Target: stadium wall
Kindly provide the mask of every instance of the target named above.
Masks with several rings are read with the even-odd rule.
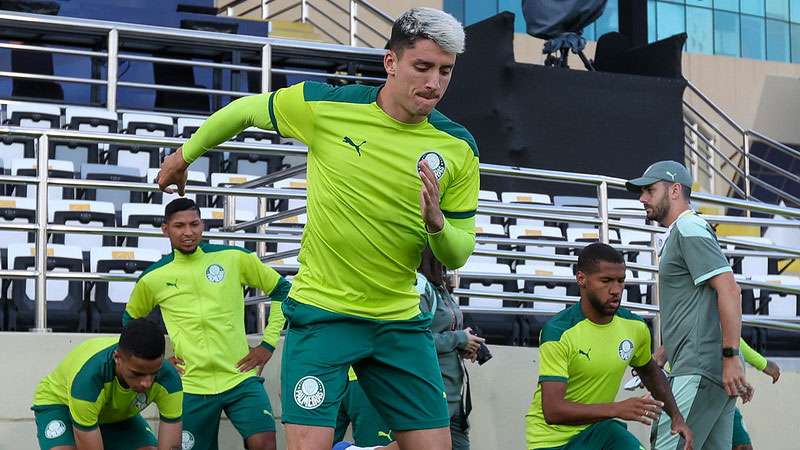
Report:
[[[494,358],[483,366],[470,366],[474,409],[470,418],[472,446],[473,450],[524,450],[524,415],[527,411],[535,388],[538,348],[492,346]],[[22,333],[0,333],[0,355],[3,361],[0,373],[0,450],[33,450],[37,449],[33,416],[29,408],[35,386],[75,344],[99,335],[57,333],[45,335]],[[800,413],[795,406],[800,403],[800,365],[796,359],[779,361],[785,371],[779,384],[773,386],[767,377],[750,370],[748,376],[757,391],[753,403],[741,408],[757,448],[776,450],[796,450],[796,425],[800,420]],[[280,344],[278,351],[265,370],[264,376],[268,380],[267,390],[277,417],[281,417],[278,390],[278,378],[280,363]],[[229,422],[224,418],[220,431],[220,450],[241,449],[241,440]],[[647,442],[649,429],[635,423],[629,427],[643,442]],[[278,448],[286,448],[284,436],[279,426],[278,437]],[[145,414],[152,422],[156,417],[155,408],[149,408]],[[253,335],[251,342],[254,346],[260,339]],[[623,391],[620,398],[632,395]]]

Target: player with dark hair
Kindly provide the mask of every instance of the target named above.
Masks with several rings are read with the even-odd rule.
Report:
[[[186,450],[217,450],[220,417],[223,410],[245,440],[249,450],[271,450],[275,448],[275,427],[271,406],[257,368],[262,367],[268,362],[277,343],[284,321],[280,305],[287,295],[290,284],[274,270],[263,264],[256,254],[240,247],[205,244],[201,243],[204,227],[197,205],[191,199],[179,198],[167,204],[162,232],[170,239],[173,252],[147,268],[136,283],[122,321],[147,316],[155,306],[159,306],[173,344],[176,365],[181,373],[185,392],[184,399],[183,445]],[[244,328],[244,286],[252,286],[268,294],[272,300],[268,324],[260,345],[249,348]]]
[[[157,178],[160,188],[169,192],[173,183],[183,193],[189,165],[207,150],[253,125],[308,144],[307,222],[299,256],[301,264],[288,300],[282,305],[289,323],[282,362],[282,410],[289,450],[330,450],[349,366],[353,367],[365,393],[392,429],[401,449],[445,450],[450,448],[449,417],[430,327],[430,314],[421,314],[414,278],[422,249],[429,244],[437,258],[450,268],[462,267],[475,246],[474,222],[479,188],[478,147],[469,132],[434,109],[448,87],[457,56],[464,48],[464,28],[450,14],[431,8],[411,8],[394,23],[384,63],[388,80],[380,87],[357,84],[339,87],[306,81],[274,92],[240,98],[211,116],[183,147],[165,159]]]
[[[181,448],[182,387],[179,375],[173,365],[164,360],[165,339],[158,325],[145,319],[129,321],[119,337],[102,337],[90,339],[75,347],[48,376],[39,383],[36,389],[33,406],[40,450],[177,450]],[[140,414],[150,403],[155,403],[159,408],[160,420],[157,438]]]
[[[586,246],[581,252],[576,269],[576,280],[580,290],[580,302],[558,313],[545,324],[540,337],[540,354],[538,386],[527,416],[526,436],[528,449],[551,450],[641,450],[641,444],[618,419],[640,422],[649,426],[663,410],[672,418],[672,432],[681,435],[686,441],[685,450],[692,450],[692,435],[678,409],[663,373],[652,357],[650,332],[643,319],[620,306],[625,279],[625,262],[622,254],[607,244],[597,243]],[[645,396],[614,402],[625,371],[629,366],[635,368],[653,397]]]

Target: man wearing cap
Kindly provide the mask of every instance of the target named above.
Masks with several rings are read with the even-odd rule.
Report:
[[[660,161],[650,166],[642,177],[631,180],[625,184],[628,190],[639,194],[648,218],[668,228],[659,250],[659,284],[662,337],[668,360],[672,362],[671,387],[680,411],[694,434],[694,448],[707,450],[729,450],[731,445],[735,397],[741,395],[746,402],[752,397],[752,388],[746,381],[738,350],[741,331],[741,294],[728,261],[723,254],[713,229],[689,207],[692,179],[683,164],[672,161]],[[652,428],[651,441],[655,450],[671,450],[684,447],[683,438],[670,433],[670,417],[662,413],[657,425]]]

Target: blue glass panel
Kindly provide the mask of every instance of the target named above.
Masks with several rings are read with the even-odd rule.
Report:
[[[590,24],[584,28],[583,33],[584,38],[588,40],[596,40],[595,30],[595,26],[594,24]]]
[[[739,14],[721,11],[714,11],[714,53],[720,55],[735,56],[739,56],[740,52]]]
[[[765,21],[762,17],[743,15],[741,17],[741,49],[743,57],[755,59],[764,59],[766,54],[765,49],[766,34]]]
[[[656,7],[657,11],[657,39],[663,39],[685,31],[685,6],[662,2],[658,2]]]
[[[766,17],[771,18],[785,20],[789,20],[789,7],[788,0],[766,0]]]
[[[735,12],[739,12],[739,0],[714,0],[714,8],[719,10],[723,10]]]
[[[686,4],[689,5],[701,6],[706,7],[712,7],[714,1],[710,0],[686,0]]]
[[[656,37],[656,4],[655,0],[648,0],[648,9],[647,13],[648,21],[648,42],[651,43],[657,40]]]
[[[713,40],[713,14],[711,9],[692,7],[687,7],[686,17],[688,38],[687,41],[687,51],[700,53],[713,54],[714,45]]]
[[[599,39],[602,35],[611,31],[618,31],[619,27],[618,14],[618,0],[609,0],[606,8],[602,16],[595,22],[596,28],[596,37]]]
[[[514,28],[517,33],[526,33],[526,25],[522,11],[522,2],[519,0],[498,0],[498,12],[507,11],[514,13],[515,17]]]
[[[790,0],[790,20],[796,23],[800,23],[800,0]]]
[[[497,13],[497,2],[494,0],[465,0],[464,10],[465,20],[465,25],[469,25],[475,23],[492,16]]]
[[[747,14],[759,16],[764,16],[765,11],[764,4],[764,0],[740,0],[741,4],[741,11],[743,14]]]
[[[767,19],[767,60],[776,61],[789,62],[790,47],[789,26],[787,22],[772,20]]]
[[[791,27],[791,50],[792,56],[791,60],[795,63],[800,63],[800,25],[792,24]]]
[[[463,23],[464,21],[464,0],[444,0],[443,5],[443,10],[454,16],[458,20]]]

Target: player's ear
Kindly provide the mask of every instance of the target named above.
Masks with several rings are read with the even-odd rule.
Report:
[[[581,288],[585,287],[586,281],[586,274],[582,271],[577,271],[576,276],[576,280],[578,284]]]
[[[162,234],[167,237],[169,237],[168,230],[167,232],[168,226],[166,220],[161,226]]]
[[[388,50],[384,57],[384,66],[385,70],[389,76],[394,76],[396,73],[396,68],[398,56],[393,50]]]

